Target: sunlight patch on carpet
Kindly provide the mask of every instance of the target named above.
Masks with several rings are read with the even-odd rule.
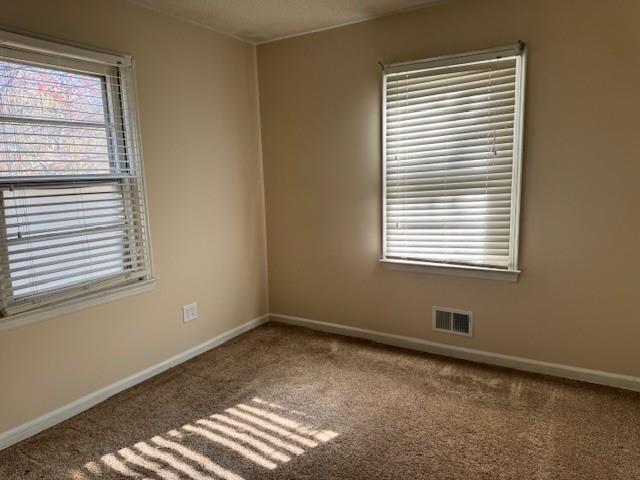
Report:
[[[338,436],[337,432],[307,422],[310,417],[298,410],[289,410],[281,405],[258,398],[254,398],[248,402],[238,404],[221,412],[197,420],[159,435],[104,455],[98,460],[87,462],[82,469],[69,469],[69,478],[73,480],[92,480],[115,473],[125,477],[143,480],[245,480],[242,476],[234,471],[240,469],[238,463],[246,462],[267,470],[273,470],[304,454],[310,449],[332,440]],[[221,452],[214,455],[204,453],[203,449]]]

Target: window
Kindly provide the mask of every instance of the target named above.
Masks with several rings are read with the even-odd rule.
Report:
[[[151,279],[151,267],[142,172],[134,106],[131,58],[91,52],[0,31],[0,233],[0,315],[5,318],[45,307],[73,302],[118,291],[125,291]]]
[[[523,102],[524,46],[519,44],[508,48],[385,66],[383,79],[383,261],[505,272],[517,276],[519,199]]]

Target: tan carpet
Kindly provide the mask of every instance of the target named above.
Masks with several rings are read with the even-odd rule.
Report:
[[[101,479],[130,478],[176,480],[325,479],[640,479],[640,394],[461,362],[277,324],[267,324],[195,359],[116,396],[93,409],[0,453],[0,479]]]

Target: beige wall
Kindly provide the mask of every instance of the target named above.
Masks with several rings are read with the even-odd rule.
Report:
[[[117,0],[23,0],[1,2],[1,24],[96,47],[131,53],[135,56],[154,257],[158,282],[152,292],[19,328],[0,332],[0,433],[185,350],[267,312],[264,223],[254,47]],[[186,325],[182,323],[181,306],[197,300],[201,318]]]
[[[377,330],[472,348],[640,377],[640,315],[638,311],[640,259],[639,182],[640,174],[639,93],[640,3],[636,0],[603,1],[599,0],[462,0],[373,21],[259,46],[258,56],[266,194],[270,311]],[[518,283],[385,270],[377,261],[380,255],[380,62],[405,61],[508,44],[521,39],[529,43],[521,248],[522,275]],[[469,339],[431,332],[431,307],[435,304],[474,310],[476,325],[475,338]]]

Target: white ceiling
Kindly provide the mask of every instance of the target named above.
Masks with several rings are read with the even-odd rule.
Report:
[[[210,29],[253,43],[261,43],[285,37],[298,35],[314,31],[365,20],[441,1],[442,0],[130,0],[135,4],[191,22]]]

